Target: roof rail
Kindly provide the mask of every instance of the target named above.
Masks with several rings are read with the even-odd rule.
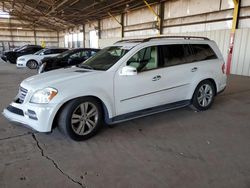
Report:
[[[114,43],[117,44],[115,43],[126,42],[147,42],[153,39],[176,39],[174,38],[189,39],[187,40],[191,39],[195,39],[210,40],[210,39],[206,37],[192,36],[155,36],[157,37],[152,37],[141,39],[128,39],[120,40]]]
[[[149,41],[153,39],[159,39],[164,38],[162,39],[167,38],[165,39],[169,38],[172,39],[170,38],[175,38],[190,39],[196,39],[211,40],[209,38],[205,37],[191,36],[159,36],[155,37],[152,37],[144,39],[143,42],[145,42]]]
[[[115,43],[126,42],[142,42],[146,39],[123,39],[125,40],[120,40],[114,43],[117,44]]]

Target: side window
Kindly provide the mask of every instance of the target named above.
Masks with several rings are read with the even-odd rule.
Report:
[[[93,56],[96,52],[97,51],[91,51],[90,55]]]
[[[191,44],[191,46],[193,50],[194,55],[193,60],[194,61],[200,61],[213,59],[217,59],[217,57],[215,53],[209,45],[205,44]]]
[[[80,57],[80,53],[82,52],[78,52],[76,53],[75,53],[69,56],[71,57],[69,58],[73,58]]]
[[[27,48],[23,50],[22,51],[22,52],[27,53],[36,53],[34,52],[39,51],[33,48]]]
[[[69,49],[59,49],[58,48],[57,53],[62,53],[68,50]]]
[[[78,52],[74,54],[71,55],[70,58],[74,58],[78,57],[79,58],[87,56],[87,51],[82,51]]]
[[[47,55],[52,54],[52,50],[48,49],[49,50],[46,50],[42,53],[45,55]]]
[[[162,64],[163,67],[173,66],[183,64],[189,63],[191,62],[190,57],[193,54],[191,54],[189,46],[185,44],[174,44],[172,45],[167,45],[161,46],[161,50]]]
[[[63,52],[67,50],[65,49],[53,49],[51,53],[52,54],[58,54]]]
[[[155,45],[154,47],[149,47],[142,49],[134,55],[128,60],[127,65],[131,66],[136,67],[138,72],[143,71],[154,69],[158,68],[158,52],[157,54],[158,49]]]
[[[81,57],[88,57],[88,51],[81,51],[80,56]]]
[[[29,52],[32,53],[34,53],[40,50],[41,50],[41,48],[37,48],[31,47],[33,48],[30,48]]]

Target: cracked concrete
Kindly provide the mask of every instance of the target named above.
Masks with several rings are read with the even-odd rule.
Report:
[[[62,175],[66,177],[71,181],[74,183],[78,184],[81,187],[86,188],[86,186],[79,182],[75,180],[67,174],[61,169],[60,168],[57,163],[53,159],[46,155],[45,154],[43,149],[40,145],[38,139],[37,139],[35,134],[33,132],[32,137],[35,141],[37,146],[40,151],[42,156],[53,163],[54,167],[60,171]]]
[[[31,132],[27,132],[19,135],[10,136],[2,138],[0,138],[0,141],[5,140],[16,138],[28,135],[33,134]]]
[[[19,187],[86,187],[103,188],[112,187],[121,188],[134,187],[153,188],[164,187],[193,188],[197,187],[208,188],[220,187],[231,188],[237,187],[250,188],[250,122],[250,78],[237,76],[230,76],[227,90],[217,97],[212,108],[205,112],[195,112],[189,108],[185,108],[154,115],[118,124],[111,129],[104,127],[97,136],[84,142],[75,142],[65,137],[56,129],[50,134],[36,133],[27,128],[9,123],[4,117],[0,116],[0,188]],[[36,73],[26,69],[16,69],[14,65],[0,63],[0,110],[6,107],[17,93],[18,85],[23,79]]]

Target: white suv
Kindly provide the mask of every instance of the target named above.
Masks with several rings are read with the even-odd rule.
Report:
[[[76,67],[57,70],[27,78],[21,83],[18,95],[14,100],[3,112],[4,116],[13,121],[19,122],[41,132],[49,132],[52,128],[52,124],[57,124],[61,131],[75,140],[83,140],[89,138],[96,133],[103,123],[111,124],[164,111],[191,105],[198,110],[207,110],[212,104],[216,95],[224,90],[226,86],[226,75],[224,72],[224,63],[223,58],[215,42],[206,38],[196,37],[155,37],[139,40],[126,40],[120,41],[109,47],[105,48],[83,63]]]

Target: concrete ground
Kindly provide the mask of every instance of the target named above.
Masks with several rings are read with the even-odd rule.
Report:
[[[188,108],[184,108],[138,119],[119,124],[112,128],[105,128],[96,136],[84,142],[76,142],[66,138],[56,129],[51,134],[33,133],[27,128],[11,124],[0,114],[0,187],[52,187],[125,188],[132,187],[155,188],[160,187],[197,188],[250,188],[250,77],[230,76],[227,90],[216,98],[215,102],[210,110],[198,113]],[[36,73],[34,71],[23,69],[16,69],[15,65],[0,63],[0,111],[10,103],[17,92],[19,83],[25,78]]]

